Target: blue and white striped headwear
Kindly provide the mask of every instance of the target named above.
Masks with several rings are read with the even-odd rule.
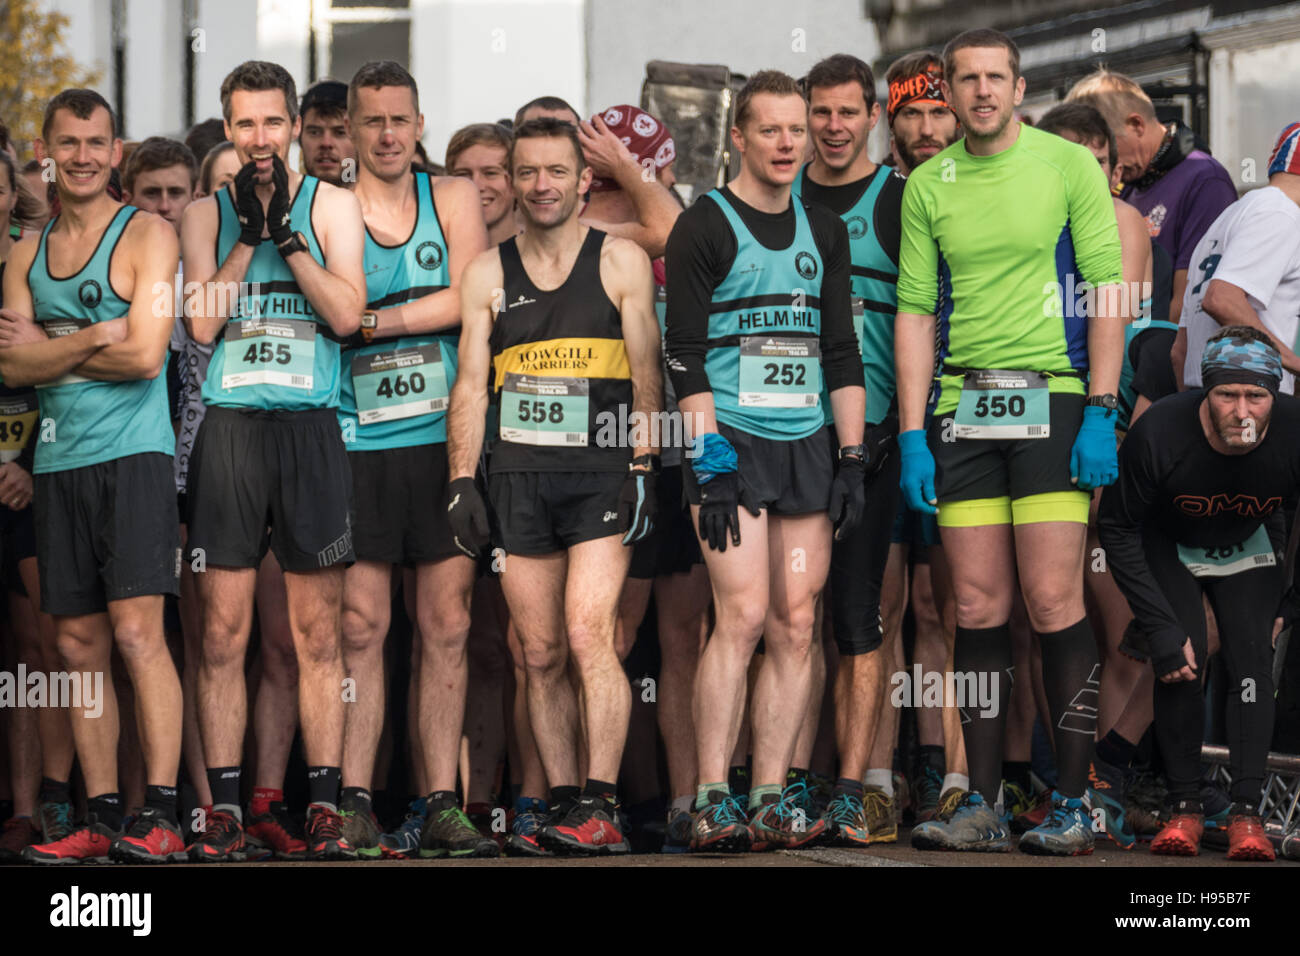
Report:
[[[1244,384],[1265,388],[1275,396],[1280,389],[1283,371],[1279,352],[1270,344],[1250,339],[1230,336],[1211,340],[1206,345],[1201,362],[1202,384],[1206,392],[1219,385]]]
[[[1282,172],[1300,175],[1300,122],[1293,122],[1286,127],[1279,136],[1269,163],[1268,170],[1268,176]]]

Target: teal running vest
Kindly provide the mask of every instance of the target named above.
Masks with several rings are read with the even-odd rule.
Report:
[[[142,453],[174,454],[174,435],[170,424],[165,369],[155,378],[119,382],[97,381],[69,373],[57,382],[37,387],[40,409],[40,433],[35,451],[34,472],[38,474],[70,470]],[[27,275],[36,315],[49,337],[56,338],[98,322],[126,316],[131,304],[116,294],[110,283],[110,262],[128,221],[138,210],[124,205],[110,222],[89,261],[74,275],[59,280],[49,272],[46,241],[57,218],[43,229],[37,253]]]
[[[754,238],[726,197],[716,190],[704,194],[720,206],[737,241],[737,253],[728,274],[713,292],[708,327],[708,349],[705,365],[719,421],[749,434],[774,440],[792,440],[810,436],[825,425],[820,400],[822,377],[820,354],[820,285],[825,268],[801,200],[792,200],[796,224],[793,244],[782,250],[769,250]]]
[[[320,321],[273,243],[264,239],[255,249],[245,277],[246,286],[232,305],[230,317],[219,336],[202,389],[203,402],[211,406],[298,411],[339,406],[339,341],[324,322]],[[311,214],[319,179],[304,175],[291,207],[291,228],[307,237],[310,255],[324,267],[324,257],[312,227]],[[222,264],[239,240],[240,228],[228,188],[216,193],[219,223],[215,261]]]
[[[343,351],[339,419],[348,451],[369,451],[445,442],[447,400],[456,375],[459,329],[444,332],[401,337]],[[364,255],[367,309],[374,310],[395,306],[447,288],[450,284],[447,244],[433,202],[431,176],[416,171],[417,219],[411,235],[403,244],[383,246],[366,231]]]
[[[894,354],[894,324],[897,311],[897,289],[898,267],[881,245],[873,227],[876,202],[891,173],[881,166],[853,207],[841,216],[848,230],[851,249],[851,293],[853,297],[853,321],[863,361],[866,390],[865,422],[877,424],[885,418],[894,401],[896,386]],[[792,194],[801,198],[808,167],[804,166],[792,186]],[[828,393],[823,389],[822,399],[826,424],[834,423]]]
[[[1122,368],[1118,387],[1117,431],[1127,431],[1130,425],[1132,413],[1138,396],[1133,387],[1133,380],[1135,372],[1130,355],[1130,346],[1138,334],[1149,329],[1161,329],[1177,331],[1178,325],[1172,322],[1157,320],[1150,320],[1139,328],[1136,322],[1126,323]],[[1149,308],[1149,304],[1144,303],[1144,307]]]

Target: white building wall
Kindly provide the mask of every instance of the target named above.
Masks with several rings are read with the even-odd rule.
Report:
[[[100,77],[95,87],[108,101],[113,101],[114,81],[112,50],[112,33],[111,4],[105,0],[44,0],[43,5],[47,10],[65,15],[69,19],[63,33],[64,43],[69,55],[87,71],[99,71]]]
[[[220,83],[232,68],[242,62],[259,56],[258,40],[261,26],[258,19],[258,0],[198,0],[195,27],[201,30],[202,52],[195,52],[195,89],[194,120],[198,122],[208,118],[221,116],[220,99]],[[168,80],[168,85],[176,88],[177,98],[184,96],[184,77],[178,74]],[[302,30],[304,49],[306,45],[307,28],[303,25]]]
[[[184,85],[185,51],[188,41],[184,30],[182,5],[174,0],[127,0],[125,7],[126,50],[124,75],[125,119],[124,138],[141,139],[151,135],[175,135],[184,129]]]

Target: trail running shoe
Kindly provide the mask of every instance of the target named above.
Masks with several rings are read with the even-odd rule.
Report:
[[[429,807],[421,838],[419,854],[421,859],[448,857],[457,858],[493,858],[500,855],[500,849],[494,839],[483,836],[457,804]]]
[[[307,859],[319,861],[352,860],[357,859],[357,852],[342,835],[342,819],[337,811],[327,805],[319,804],[312,804],[308,806],[306,829]]]
[[[898,818],[895,799],[876,786],[866,786],[864,790],[862,803],[871,843],[895,843],[897,839]]]
[[[1181,801],[1172,811],[1169,820],[1154,838],[1150,848],[1152,853],[1162,855],[1193,856],[1199,855],[1199,847],[1204,829],[1203,815],[1198,812],[1191,812],[1196,805],[1185,806]]]
[[[1013,817],[1010,822],[1009,828],[1012,833],[1022,834],[1042,824],[1046,819],[1052,808],[1051,789],[1044,789],[1037,796],[1031,809]]]
[[[796,783],[784,789],[777,800],[764,803],[757,813],[751,818],[750,828],[753,833],[752,851],[759,852],[771,849],[798,849],[813,847],[827,831],[827,820],[823,817],[810,818],[802,805],[807,799],[807,784]]]
[[[503,849],[507,856],[538,857],[548,857],[553,855],[550,851],[540,845],[538,838],[541,828],[549,822],[550,811],[544,801],[534,798],[522,798],[516,802],[514,818]]]
[[[424,827],[427,798],[422,797],[410,802],[407,812],[402,824],[394,830],[380,835],[378,843],[384,859],[417,857],[419,852],[421,835]]]
[[[1021,851],[1036,855],[1075,856],[1092,854],[1094,847],[1094,838],[1091,826],[1091,820],[1082,798],[1067,798],[1053,790],[1051,811],[1044,823],[1024,834],[1020,840],[1019,847]]]
[[[1016,817],[1033,809],[1034,805],[1034,800],[1026,791],[1013,781],[1003,781],[1003,789],[1004,821],[1008,824]]]
[[[494,828],[496,817],[497,808],[492,802],[480,802],[465,805],[465,814],[472,824],[482,836],[495,842],[500,850],[505,840],[505,834],[504,830],[498,833]]]
[[[809,798],[810,809],[809,816],[824,816],[830,804],[834,791],[834,780],[816,773],[810,773],[808,778]]]
[[[960,805],[966,792],[958,787],[950,787],[941,795],[935,817],[945,821],[951,818]]]
[[[229,812],[215,810],[207,815],[205,829],[188,848],[188,857],[191,862],[198,863],[223,862],[242,862],[246,856],[246,843],[245,832],[239,820]]]
[[[1125,807],[1126,817],[1138,840],[1150,841],[1166,826],[1170,818],[1165,808],[1167,791],[1159,776],[1149,771],[1135,773],[1131,780],[1126,782],[1125,793]]]
[[[915,823],[923,823],[935,818],[937,814],[941,793],[943,774],[927,763],[923,765],[913,779],[913,785],[915,804]]]
[[[539,844],[557,852],[585,855],[612,855],[630,853],[630,847],[617,819],[617,811],[609,809],[607,801],[596,797],[582,796],[562,819],[554,819],[542,827],[538,835]]]
[[[1009,852],[1011,848],[1010,835],[993,809],[978,793],[963,791],[960,800],[947,820],[941,817],[919,825],[912,830],[911,843],[915,849],[987,852]]]
[[[1086,793],[1089,806],[1094,813],[1100,809],[1102,813],[1100,825],[1105,836],[1121,849],[1132,849],[1136,844],[1136,836],[1127,818],[1124,805],[1123,773],[1097,758],[1089,767],[1089,786]]]
[[[831,843],[844,846],[865,846],[871,844],[872,840],[864,810],[862,799],[851,793],[841,792],[834,795],[827,810],[826,817]]]
[[[339,815],[342,822],[340,830],[342,837],[356,852],[358,859],[369,860],[379,859],[383,854],[378,841],[383,834],[373,811],[360,802],[347,807],[340,805]]]
[[[691,852],[746,853],[752,848],[753,836],[748,824],[745,811],[738,797],[713,789],[709,794],[709,805],[695,812],[691,840]]]
[[[1228,818],[1227,829],[1229,844],[1227,859],[1237,861],[1262,861],[1271,862],[1275,860],[1275,851],[1259,816],[1249,807],[1239,803],[1234,805]]]
[[[677,854],[689,852],[691,845],[693,829],[693,818],[691,813],[677,808],[670,808],[668,812],[664,838],[660,853],[669,854]]]
[[[1233,805],[1231,798],[1221,787],[1213,783],[1203,783],[1200,788],[1199,793],[1206,830],[1226,830],[1230,813]],[[1226,847],[1226,841],[1220,843],[1221,847]]]
[[[41,834],[29,816],[13,817],[5,821],[0,832],[0,863],[15,863],[21,861],[21,853],[26,847],[38,844],[41,840]]]
[[[111,844],[108,857],[115,862],[155,864],[187,862],[188,857],[179,825],[167,819],[162,812],[150,807],[144,807],[128,830]]]
[[[42,834],[42,842],[47,844],[57,842],[69,834],[74,828],[71,803],[62,802],[43,802],[38,806],[35,824]]]
[[[247,849],[262,849],[274,854],[275,858],[281,860],[304,860],[307,856],[307,846],[300,827],[283,802],[272,802],[267,813],[250,817],[244,828]]]
[[[81,863],[108,863],[110,846],[122,833],[99,822],[92,812],[84,823],[74,827],[63,837],[55,842],[29,845],[21,851],[22,859],[30,863],[42,865],[65,865]]]

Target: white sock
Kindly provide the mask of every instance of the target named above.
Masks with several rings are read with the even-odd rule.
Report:
[[[968,791],[970,782],[968,775],[953,773],[947,773],[944,777],[941,788],[941,794],[954,787],[964,791]]]
[[[868,787],[876,787],[882,790],[891,798],[895,796],[891,769],[869,769],[865,776],[864,785]]]

